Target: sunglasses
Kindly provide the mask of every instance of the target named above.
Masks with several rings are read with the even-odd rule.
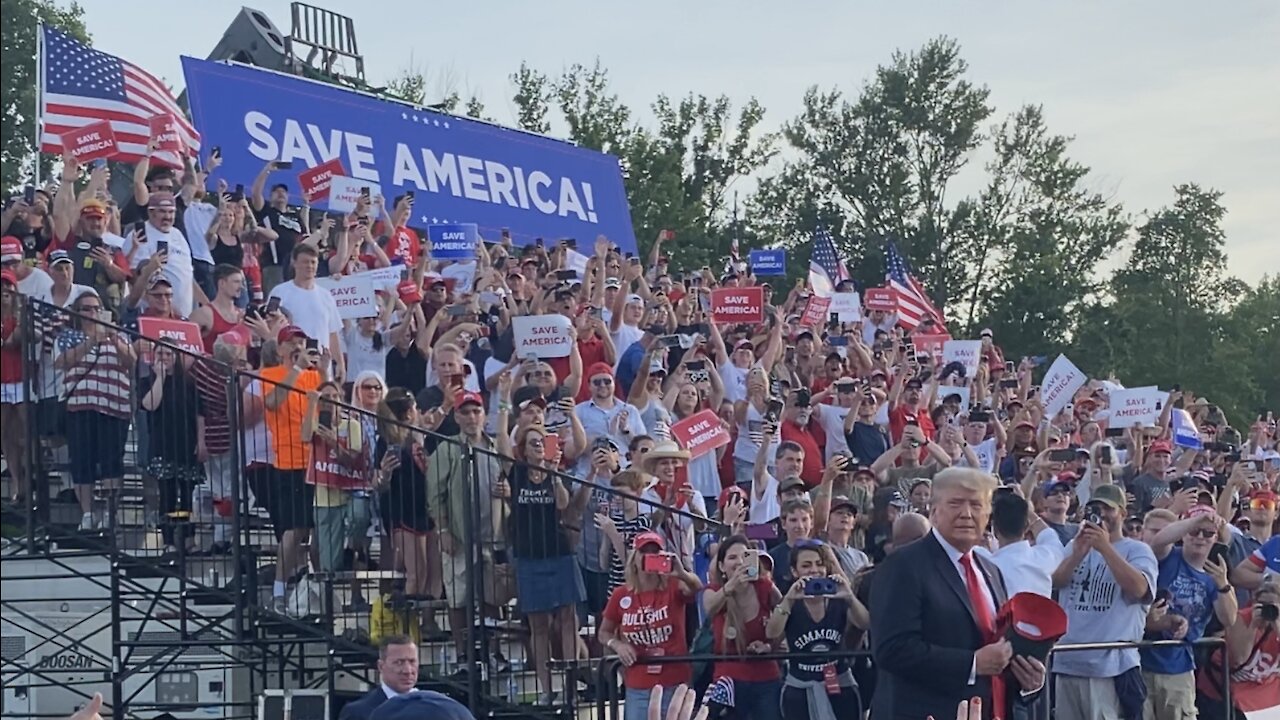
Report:
[[[369,385],[371,384],[366,384],[361,386],[361,390],[371,390],[380,391],[384,388],[380,385],[375,384]]]
[[[602,377],[600,378],[595,378],[591,381],[593,386],[601,387],[611,385],[613,384],[613,378]]]
[[[1207,539],[1216,537],[1218,533],[1216,530],[1210,529],[1198,529],[1190,532],[1189,535],[1193,537],[1198,537]]]
[[[527,445],[538,448],[541,448],[545,446],[545,441],[541,438],[531,438],[526,441]]]
[[[1270,500],[1258,500],[1250,500],[1248,505],[1251,510],[1275,510],[1277,504]]]

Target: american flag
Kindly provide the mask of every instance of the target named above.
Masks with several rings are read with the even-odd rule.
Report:
[[[809,274],[809,282],[815,294],[821,297],[830,297],[836,284],[851,277],[845,263],[838,257],[831,234],[825,229],[818,229],[814,235]]]
[[[895,290],[898,296],[899,323],[909,331],[914,330],[925,317],[934,317],[940,325],[945,325],[945,319],[942,314],[933,304],[917,279],[912,275],[909,267],[894,243],[889,242],[886,249],[887,281],[889,286]]]
[[[93,49],[54,29],[42,25],[41,65],[42,69],[41,151],[58,153],[62,151],[60,134],[103,120],[109,121],[117,142],[117,154],[113,159],[134,164],[146,156],[146,147],[151,135],[149,119],[164,114],[174,115],[189,150],[196,151],[200,148],[200,137],[164,83],[142,69],[119,58]],[[155,159],[173,165],[181,165],[181,159],[171,152],[158,152]]]

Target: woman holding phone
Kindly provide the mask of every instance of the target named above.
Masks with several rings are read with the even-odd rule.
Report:
[[[438,551],[433,545],[432,527],[426,503],[427,495],[425,474],[426,458],[420,437],[413,427],[434,431],[443,419],[443,412],[437,407],[425,413],[419,412],[414,397],[405,388],[391,388],[380,406],[378,436],[375,454],[378,463],[373,485],[379,489],[380,519],[390,530],[398,568],[405,572],[405,599],[429,599],[432,589],[440,586]],[[430,562],[433,551],[437,558],[435,563]],[[424,626],[432,626],[424,619]]]
[[[560,458],[558,442],[547,442],[553,436],[542,426],[528,426],[517,431],[513,455],[517,462],[510,471],[512,540],[520,611],[527,616],[531,630],[530,644],[538,680],[539,704],[548,705],[552,698],[551,660],[553,623],[559,630],[560,658],[577,657],[577,605],[586,598],[584,583],[575,554],[562,526],[562,517],[570,502],[570,494],[559,477],[546,470],[556,466]]]
[[[196,451],[197,439],[203,434],[204,422],[199,413],[199,396],[194,382],[187,371],[186,361],[168,346],[156,345],[152,351],[150,386],[141,401],[141,408],[145,415],[150,433],[147,475],[159,485],[161,531],[166,553],[175,552],[179,546],[186,548],[188,537],[178,537],[178,531],[190,528],[191,501],[194,487],[205,479],[204,468],[197,459]]]
[[[772,641],[784,640],[787,652],[813,654],[814,660],[795,660],[788,663],[781,703],[783,715],[788,718],[860,718],[863,706],[848,658],[829,659],[827,653],[843,649],[846,634],[852,627],[864,630],[869,626],[869,612],[853,594],[849,581],[844,575],[831,548],[820,540],[803,540],[794,548],[790,558],[792,574],[796,579],[770,617],[767,624],[767,635]]]
[[[308,445],[310,453],[306,477],[307,483],[315,486],[315,520],[318,550],[319,570],[326,572],[342,570],[342,558],[348,539],[355,548],[368,530],[371,520],[366,439],[360,420],[350,415],[339,403],[342,397],[341,388],[330,380],[322,384],[317,391],[310,392],[302,426],[302,441]]]
[[[734,410],[735,423],[737,427],[737,437],[734,447],[734,468],[735,482],[749,492],[753,486],[754,469],[760,449],[760,443],[767,443],[768,472],[773,473],[773,461],[777,450],[778,436],[762,438],[761,434],[767,422],[771,422],[775,428],[780,427],[779,422],[782,410],[782,403],[770,395],[770,377],[763,367],[755,366],[747,373],[746,386],[746,399],[736,402]],[[750,341],[743,340],[739,342],[734,351],[750,349]]]
[[[625,690],[624,720],[643,720],[647,715],[649,697],[655,686],[662,686],[662,711],[667,713],[676,685],[691,681],[691,667],[689,663],[644,664],[644,658],[688,656],[689,650],[685,629],[685,608],[701,588],[701,582],[665,550],[665,544],[660,534],[650,531],[637,535],[626,563],[626,582],[613,591],[603,613],[599,634],[599,641],[618,657],[626,668],[623,682]]]
[[[733,682],[736,717],[745,720],[781,720],[779,701],[781,689],[781,670],[776,662],[749,661],[748,656],[773,652],[774,644],[767,635],[767,620],[783,598],[767,576],[761,562],[767,555],[743,535],[734,535],[721,542],[711,572],[711,581],[703,595],[703,603],[712,624],[713,653],[744,656],[742,661],[718,661],[713,670],[713,678],[729,680]]]
[[[665,401],[676,421],[682,420],[707,409],[718,408],[723,397],[723,386],[718,373],[706,370],[706,360],[700,359],[696,361],[701,367],[697,370],[690,370],[688,361],[682,360],[675,372],[680,383],[676,392],[667,391]],[[692,459],[688,465],[689,484],[703,498],[708,514],[713,515],[717,509],[717,500],[721,491],[719,464],[728,450],[728,445],[723,445],[713,453],[706,453]]]

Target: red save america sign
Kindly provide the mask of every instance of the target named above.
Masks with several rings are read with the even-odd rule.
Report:
[[[897,311],[897,296],[895,291],[891,288],[883,287],[871,288],[866,290],[863,305],[865,309],[892,312]]]
[[[184,149],[184,143],[181,130],[175,117],[170,113],[150,117],[149,122],[150,137],[157,142],[157,151],[168,152],[182,153]]]
[[[821,297],[814,295],[809,300],[805,307],[801,320],[802,325],[813,328],[821,327],[825,325],[829,316],[829,310],[831,303],[831,299]]]
[[[945,342],[951,337],[945,334],[919,334],[910,336],[918,357],[926,355],[931,355],[935,364],[940,364],[943,358],[943,350]]]
[[[335,158],[299,173],[298,179],[302,194],[310,202],[314,202],[319,199],[327,198],[333,178],[346,176],[346,172],[340,158]]]
[[[744,288],[722,288],[713,290],[711,294],[712,320],[717,323],[758,323],[763,321],[763,288],[755,286]]]
[[[670,428],[671,436],[695,458],[726,445],[730,442],[730,433],[713,410],[707,409],[674,423]]]
[[[116,154],[116,139],[109,121],[99,121],[59,135],[63,149],[81,163],[98,159],[111,157]]]
[[[138,322],[139,332],[143,337],[164,342],[177,347],[187,352],[199,355],[205,352],[198,325],[191,322],[165,318],[147,317],[139,317]]]

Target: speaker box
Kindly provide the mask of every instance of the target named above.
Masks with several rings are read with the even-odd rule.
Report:
[[[230,60],[282,72],[294,72],[286,53],[285,36],[263,12],[243,6],[207,59],[212,60]]]

